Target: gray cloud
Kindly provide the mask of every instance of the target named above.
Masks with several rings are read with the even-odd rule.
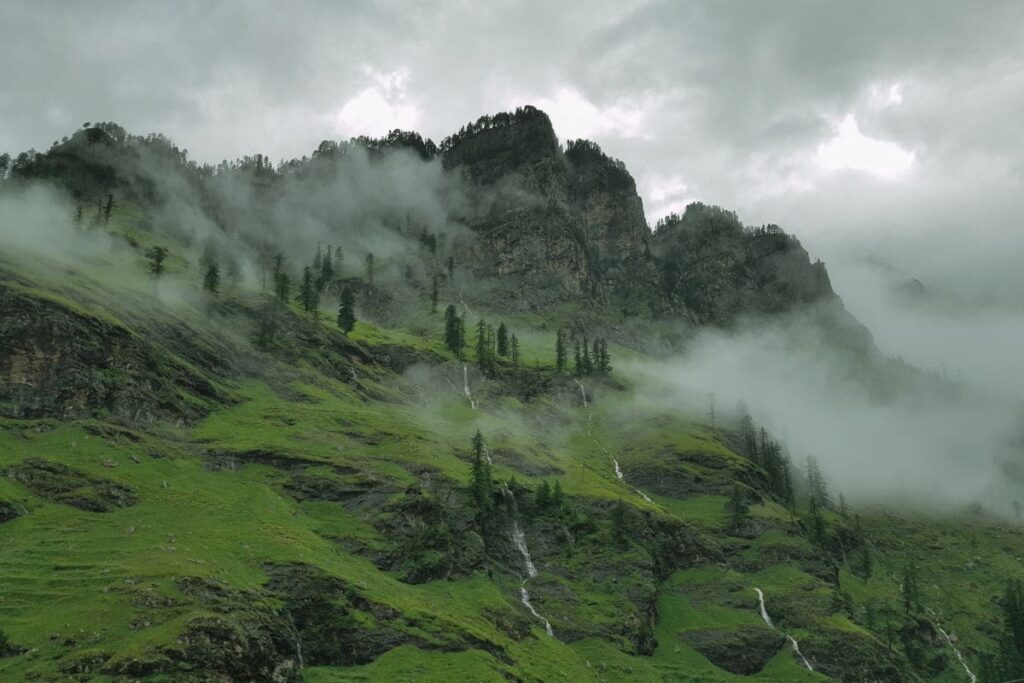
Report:
[[[696,199],[734,208],[747,223],[775,222],[800,235],[813,256],[824,256],[853,311],[872,326],[884,350],[930,368],[948,358],[976,389],[1007,389],[992,378],[1013,354],[957,353],[958,349],[985,349],[991,334],[1020,340],[1021,310],[1006,304],[1024,300],[1024,230],[1024,139],[1017,130],[1024,113],[1024,4],[1012,1],[920,0],[915,2],[713,1],[610,2],[332,2],[321,0],[277,4],[251,1],[144,3],[100,1],[11,3],[0,5],[0,151],[43,148],[87,120],[115,120],[135,133],[164,132],[205,162],[262,151],[276,158],[307,155],[321,139],[337,139],[399,125],[439,138],[481,114],[532,102],[550,110],[560,136],[591,136],[635,173],[651,218]],[[857,260],[864,255],[972,301],[1003,299],[983,323],[914,314],[877,293],[881,275]],[[861,147],[843,151],[826,166],[818,155],[848,116],[857,122]],[[880,149],[914,159],[908,171],[887,176],[863,171],[877,161],[850,157]],[[930,343],[936,337],[949,341],[939,350]]]

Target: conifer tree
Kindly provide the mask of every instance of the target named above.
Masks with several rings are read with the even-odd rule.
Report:
[[[593,364],[589,349],[588,339],[584,336],[582,343],[582,355],[581,359],[582,365],[582,375],[590,375],[593,371]]]
[[[287,272],[281,271],[275,279],[275,293],[279,301],[285,304],[290,300],[291,282],[291,277]]]
[[[332,253],[332,249],[329,245],[322,257],[319,272],[316,283],[318,293],[322,293],[330,285],[334,278],[334,269]]]
[[[901,591],[905,613],[909,615],[915,610],[920,610],[920,596],[918,582],[918,571],[916,565],[912,560],[905,565],[903,573]]]
[[[471,494],[479,517],[483,517],[493,509],[493,485],[490,466],[485,457],[484,450],[485,444],[481,433],[477,431],[472,439],[472,453]]]
[[[317,292],[311,267],[307,266],[303,270],[303,276],[297,300],[305,312],[309,313],[315,313],[319,307],[319,293]]]
[[[615,541],[620,547],[624,547],[628,545],[627,512],[625,504],[622,498],[619,498],[612,510],[611,516],[612,536]]]
[[[726,504],[726,511],[730,513],[731,525],[733,529],[740,529],[746,521],[748,510],[747,497],[742,487],[738,482],[734,482],[731,494]]]
[[[562,508],[564,504],[564,493],[559,481],[557,479],[552,489],[551,500],[552,506],[558,509]]]
[[[477,359],[477,363],[481,370],[486,370],[488,362],[487,357],[488,357],[489,347],[487,336],[487,324],[482,318],[478,321],[477,328],[477,336],[475,346],[475,350]]]
[[[81,229],[83,220],[83,211],[81,205],[78,205],[75,212],[74,217],[74,227],[77,229]]]
[[[519,344],[517,337],[513,332],[510,339],[510,347],[512,364],[514,369],[518,371],[521,365],[521,358]]]
[[[203,289],[210,294],[216,295],[219,291],[220,281],[219,269],[216,263],[211,263],[207,268],[206,272],[203,279]]]
[[[374,271],[375,259],[374,254],[371,252],[365,256],[366,280],[370,285],[374,285]]]
[[[497,355],[504,358],[509,356],[509,339],[507,326],[502,321],[497,329],[497,336],[496,340],[497,346]]]
[[[583,365],[581,353],[579,340],[576,340],[574,344],[574,374],[578,376],[583,375]]]
[[[543,511],[551,505],[551,490],[547,480],[543,480],[536,491],[535,500],[537,508]]]
[[[150,273],[154,279],[159,279],[165,271],[165,267],[164,263],[169,253],[168,248],[161,246],[154,246],[147,251],[146,255],[149,261],[149,269]]]
[[[454,282],[455,266],[455,261],[453,256],[449,256],[447,260],[447,269],[448,273],[449,281]]]
[[[351,287],[347,286],[341,292],[337,321],[338,326],[346,335],[354,329],[356,318],[354,308],[354,293]]]
[[[109,223],[110,218],[114,207],[115,206],[113,194],[108,193],[106,202],[103,209],[104,219],[105,223]]]
[[[431,312],[432,314],[437,312],[437,308],[439,292],[438,287],[438,277],[435,273],[432,278],[432,285],[430,298],[431,304]]]
[[[563,328],[558,328],[556,335],[556,368],[558,372],[565,372],[567,368],[567,354],[565,334]]]
[[[871,549],[869,544],[865,542],[861,544],[858,559],[858,568],[861,576],[865,582],[869,580],[872,575],[873,569],[873,559]]]
[[[461,359],[464,344],[463,340],[462,323],[455,306],[452,304],[446,308],[445,315],[445,330],[444,335],[445,345],[452,354]]]

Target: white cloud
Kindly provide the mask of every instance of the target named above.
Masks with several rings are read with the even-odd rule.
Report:
[[[833,138],[819,146],[815,154],[815,161],[818,169],[826,173],[844,170],[860,171],[887,180],[896,180],[906,175],[913,166],[915,159],[914,153],[903,149],[894,143],[868,137],[861,132],[856,117],[850,113],[840,123]]]
[[[648,122],[654,103],[648,98],[635,102],[620,99],[608,106],[600,107],[588,99],[576,88],[561,85],[551,95],[535,97],[518,95],[506,97],[506,106],[512,108],[524,103],[530,103],[546,112],[551,118],[557,134],[563,139],[584,138],[588,139],[607,138],[636,139],[649,139]]]
[[[417,102],[409,96],[408,89],[409,70],[403,66],[390,71],[382,72],[367,68],[363,70],[372,79],[373,84],[345,102],[333,116],[334,127],[340,133],[347,136],[369,135],[380,136],[395,128],[408,129],[415,129],[420,120],[420,108]]]

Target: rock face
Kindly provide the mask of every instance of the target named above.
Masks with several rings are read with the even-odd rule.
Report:
[[[130,488],[112,481],[91,476],[67,466],[37,458],[26,459],[21,465],[10,468],[6,473],[9,478],[21,484],[42,498],[92,512],[108,512],[116,509],[133,505],[136,501],[136,493]]]
[[[488,286],[500,294],[491,300],[513,308],[538,309],[570,298],[641,303],[643,310],[685,319],[693,323],[729,325],[742,315],[779,313],[824,301],[840,306],[823,264],[812,261],[797,239],[773,225],[757,229],[745,228],[734,213],[695,202],[680,216],[669,216],[652,236],[634,180],[622,162],[608,157],[593,141],[573,140],[562,151],[547,115],[528,106],[512,114],[484,117],[442,144],[444,167],[463,176],[472,208],[461,218],[473,228],[478,238],[463,246],[459,259],[473,263],[475,275],[490,281]]]
[[[0,416],[34,419],[50,417],[64,419],[100,416],[126,423],[150,422],[159,418],[192,420],[200,414],[201,399],[217,399],[220,393],[206,378],[132,331],[116,323],[0,284],[0,350]],[[200,401],[186,401],[186,393],[198,397]]]
[[[758,672],[785,646],[786,640],[782,634],[763,626],[744,626],[739,628],[718,630],[712,629],[697,631],[686,631],[681,636],[682,641],[694,648],[715,665],[732,673],[742,675],[750,675]]]

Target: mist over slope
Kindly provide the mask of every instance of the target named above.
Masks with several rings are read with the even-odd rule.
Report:
[[[422,673],[432,680],[880,681],[950,680],[961,651],[935,634],[955,628],[973,667],[1000,648],[1000,616],[990,608],[1014,566],[1017,462],[1012,403],[894,358],[846,308],[827,268],[777,225],[747,226],[728,209],[697,203],[649,228],[629,170],[586,140],[560,145],[544,112],[526,108],[480,119],[437,144],[411,132],[321,144],[310,157],[274,164],[260,154],[214,167],[197,165],[161,135],[133,136],[114,124],[89,125],[44,153],[19,155],[0,186],[0,535],[13,552],[0,557],[0,572],[15,579],[0,594],[0,670],[13,676],[193,680],[394,680]],[[901,521],[870,506],[971,515],[966,522]],[[936,533],[949,539],[947,556],[929,552]],[[60,614],[41,613],[40,604],[60,595]],[[958,571],[969,556],[977,572]]]

